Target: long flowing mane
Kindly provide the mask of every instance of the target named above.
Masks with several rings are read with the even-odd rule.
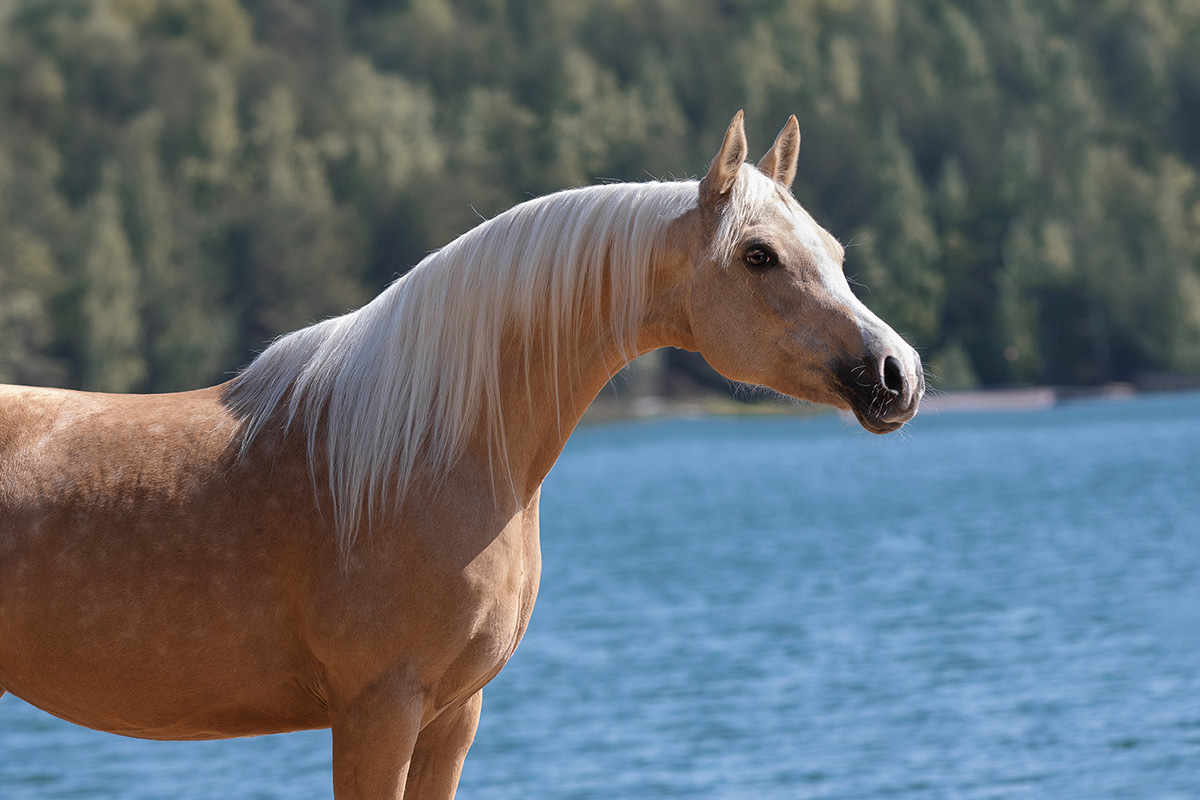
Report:
[[[430,256],[362,308],[280,337],[231,382],[225,401],[244,422],[243,448],[267,432],[274,419],[285,428],[301,424],[307,436],[310,461],[321,451],[326,454],[335,525],[346,547],[352,542],[364,517],[405,496],[419,455],[423,469],[448,470],[461,453],[467,437],[482,418],[487,427],[493,473],[506,481],[505,436],[500,410],[501,352],[506,340],[524,344],[526,378],[534,357],[555,368],[571,361],[582,321],[591,319],[611,329],[626,361],[634,356],[634,338],[647,306],[652,259],[668,224],[697,203],[696,182],[599,185],[568,190],[523,203],[478,226]],[[528,352],[536,333],[544,352]]]

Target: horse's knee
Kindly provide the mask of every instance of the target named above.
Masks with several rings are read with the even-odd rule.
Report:
[[[405,800],[448,800],[454,796],[468,750],[473,742],[481,711],[482,691],[478,691],[456,708],[445,711],[421,731],[413,754]]]

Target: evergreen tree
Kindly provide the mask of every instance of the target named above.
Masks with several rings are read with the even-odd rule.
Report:
[[[853,270],[861,263],[862,279],[870,289],[864,300],[878,313],[920,345],[936,341],[943,311],[944,281],[941,266],[941,248],[933,221],[930,198],[906,144],[900,139],[894,123],[887,121],[883,127],[876,171],[877,199],[873,215],[874,226],[859,228],[852,243],[862,242],[862,248],[852,248],[848,260]]]
[[[0,232],[0,382],[52,385],[63,381],[65,373],[60,364],[48,352],[53,339],[54,327],[49,301],[59,290],[57,268],[49,247],[37,237],[22,228]]]
[[[126,392],[140,388],[147,375],[147,365],[142,354],[143,332],[140,317],[141,303],[137,270],[130,245],[123,226],[117,186],[118,177],[115,165],[105,166],[101,189],[88,205],[89,228],[81,275],[82,298],[80,308],[82,323],[83,387],[97,391]]]

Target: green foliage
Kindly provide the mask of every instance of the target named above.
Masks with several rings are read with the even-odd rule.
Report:
[[[362,302],[429,252],[488,216],[534,194],[596,180],[686,176],[704,167],[734,110],[745,107],[752,139],[764,149],[790,112],[800,116],[805,139],[796,191],[803,203],[850,246],[847,267],[869,305],[919,344],[948,385],[1128,380],[1145,370],[1200,371],[1200,4],[1194,0],[1002,0],[569,0],[10,0],[0,4],[0,379],[121,390],[178,390],[219,380],[273,336]]]
[[[46,299],[56,293],[57,268],[49,247],[39,239],[25,230],[16,228],[0,233],[0,380],[8,382],[54,382],[64,379],[59,366],[45,353],[52,339],[53,323]]]
[[[126,392],[138,386],[145,376],[146,366],[141,354],[142,336],[138,275],[121,217],[114,167],[105,168],[102,188],[89,204],[85,214],[89,223],[80,278],[81,294],[79,308],[83,341],[83,387],[101,391]]]
[[[935,340],[940,327],[945,296],[941,246],[932,217],[932,205],[925,184],[919,175],[911,151],[898,136],[893,120],[886,120],[880,142],[875,169],[877,192],[875,204],[869,214],[875,226],[861,228],[854,237],[863,241],[861,256],[855,251],[856,260],[862,264],[862,280],[871,290],[872,306],[894,327],[920,344]]]

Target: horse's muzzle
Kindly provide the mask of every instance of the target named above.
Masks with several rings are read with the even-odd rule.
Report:
[[[925,390],[924,374],[920,358],[910,347],[904,351],[890,348],[871,353],[858,361],[845,360],[834,370],[838,383],[838,392],[847,402],[861,425],[870,432],[881,434],[895,431],[915,415]]]

